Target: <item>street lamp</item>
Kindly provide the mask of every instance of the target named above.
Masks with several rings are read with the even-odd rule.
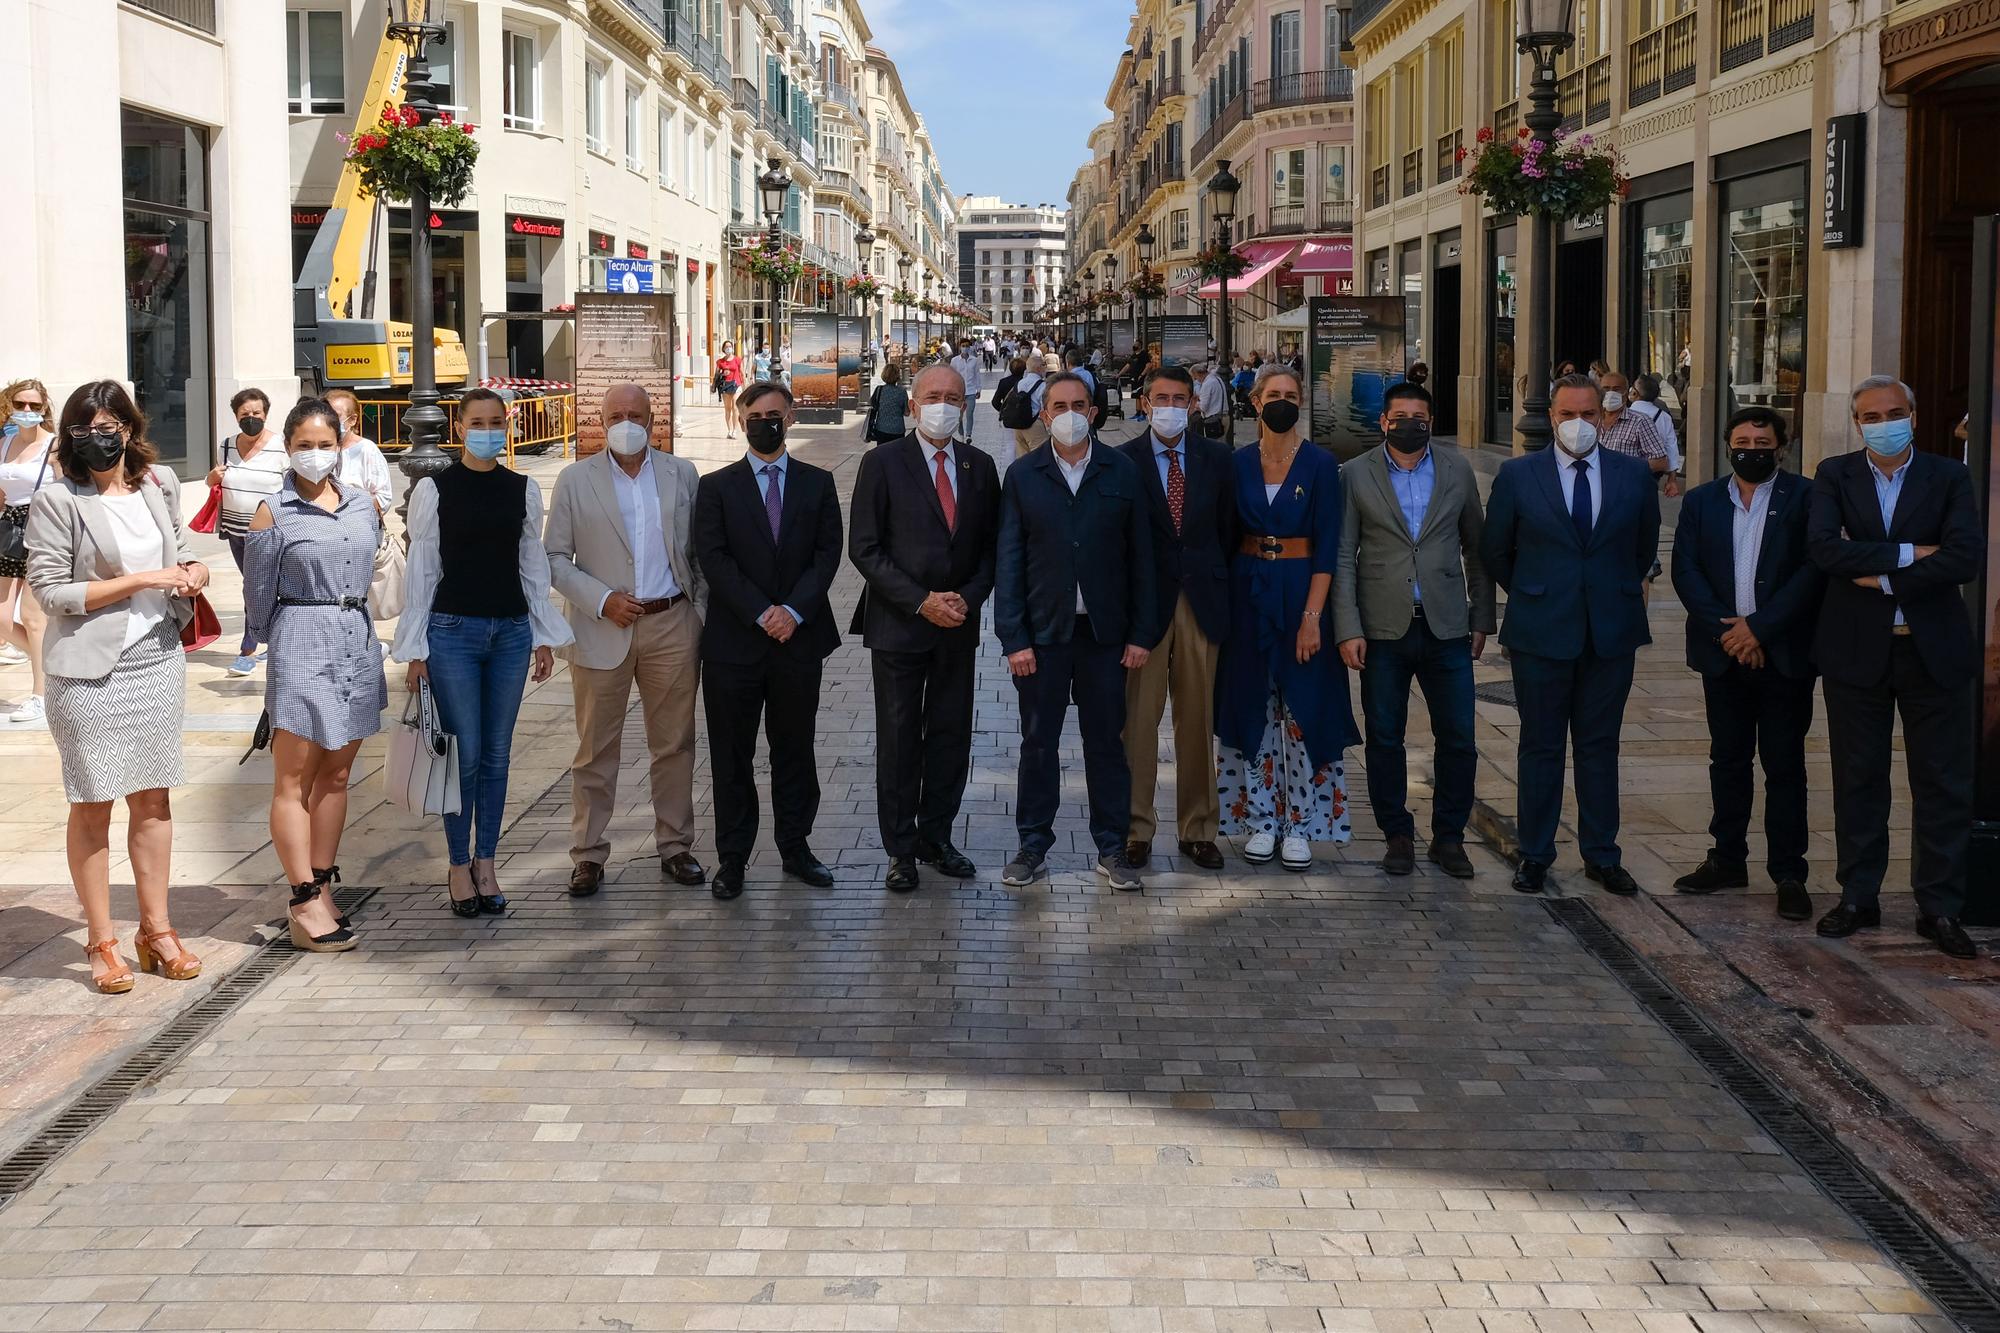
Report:
[[[910,273],[913,263],[910,255],[902,254],[897,259],[898,280],[898,289],[906,293],[910,293]],[[902,312],[902,322],[905,326],[905,335],[909,321],[909,302],[899,302]]]
[[[1150,277],[1152,261],[1155,253],[1156,239],[1148,223],[1143,223],[1135,239],[1142,277]],[[1148,327],[1150,316],[1150,298],[1142,295],[1139,301],[1139,327],[1136,341],[1142,347],[1149,347]]]
[[[1533,281],[1528,294],[1527,382],[1516,427],[1528,452],[1545,448],[1552,438],[1548,374],[1552,361],[1552,298],[1556,219],[1537,210],[1530,215],[1529,247]],[[1520,28],[1516,50],[1534,57],[1534,71],[1529,90],[1530,109],[1523,122],[1546,152],[1561,121],[1555,57],[1573,45],[1573,0],[1520,0]]]
[[[780,158],[772,157],[767,160],[767,171],[757,177],[760,205],[767,223],[766,252],[775,261],[782,248],[781,221],[793,181]],[[766,347],[775,367],[781,337],[781,306],[783,295],[781,282],[775,276],[771,279],[769,305],[769,331]]]
[[[864,281],[870,278],[873,253],[877,238],[869,222],[865,221],[854,237],[861,275]],[[867,344],[875,342],[873,316],[870,306],[870,296],[865,287],[860,298],[861,312],[864,318],[864,357]]]
[[[1217,171],[1206,184],[1210,216],[1214,229],[1215,245],[1230,249],[1233,240],[1232,227],[1241,182],[1229,172],[1229,160],[1219,160]],[[1229,276],[1225,272],[1219,275],[1219,313],[1218,362],[1214,373],[1228,376],[1232,355],[1232,331],[1229,307]],[[1225,414],[1225,441],[1233,445],[1235,432],[1233,409]]]
[[[435,369],[435,317],[433,305],[433,250],[429,219],[432,211],[429,191],[421,182],[412,188],[409,202],[412,322],[410,405],[402,417],[410,442],[398,464],[412,486],[425,477],[436,477],[451,466],[451,459],[438,447],[446,432],[447,416],[439,406]],[[407,45],[410,51],[404,86],[405,104],[427,124],[436,117],[427,46],[446,37],[444,23],[430,21],[428,0],[389,0],[386,35]]]
[[[1104,262],[1105,273],[1103,291],[1104,295],[1105,329],[1104,355],[1108,364],[1113,352],[1112,308],[1115,303],[1116,283],[1116,274],[1119,264],[1115,256],[1107,256]]]
[[[1090,332],[1091,321],[1087,311],[1084,307],[1084,301],[1094,293],[1094,269],[1087,265],[1079,276],[1077,288],[1078,312],[1076,340],[1080,347],[1084,344]]]

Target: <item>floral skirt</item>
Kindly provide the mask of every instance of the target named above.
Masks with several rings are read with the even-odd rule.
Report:
[[[1237,838],[1267,832],[1281,838],[1298,835],[1312,842],[1347,844],[1352,837],[1344,783],[1344,764],[1337,760],[1313,769],[1301,728],[1285,705],[1281,694],[1274,688],[1268,701],[1266,726],[1254,756],[1225,745],[1219,746],[1220,834]]]

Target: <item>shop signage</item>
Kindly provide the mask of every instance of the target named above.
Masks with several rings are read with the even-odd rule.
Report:
[[[691,258],[686,261],[686,271],[689,278],[694,278],[699,275],[700,267],[700,262],[696,259]]]
[[[632,294],[651,293],[655,290],[653,263],[648,259],[622,259],[612,258],[606,260],[605,290]]]
[[[645,245],[635,242],[628,242],[627,249],[627,257],[634,259],[646,259],[650,258],[649,248]]]
[[[509,230],[518,235],[557,238],[562,238],[564,230],[562,220],[556,219],[513,215],[508,220]]]
[[[1601,208],[1591,213],[1577,218],[1566,220],[1563,227],[1562,239],[1566,241],[1603,235],[1605,231],[1606,221],[1606,211]]]
[[[588,233],[589,252],[594,256],[608,256],[612,254],[616,245],[610,233],[593,230]]]
[[[1862,179],[1863,171],[1862,153],[1865,131],[1865,112],[1830,116],[1825,129],[1822,158],[1822,247],[1826,249],[1854,248],[1862,245],[1863,223]]]
[[[477,230],[478,216],[476,212],[465,210],[434,210],[429,215],[429,229],[433,231],[472,232]],[[406,207],[390,209],[390,224],[393,228],[407,230],[409,226],[409,211]]]
[[[295,227],[306,228],[318,228],[325,220],[329,210],[325,208],[307,209],[296,209],[292,210],[292,223]]]

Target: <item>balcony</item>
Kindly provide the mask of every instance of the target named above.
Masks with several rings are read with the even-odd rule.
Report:
[[[1248,98],[1244,93],[1240,93],[1222,107],[1216,118],[1197,140],[1188,158],[1189,166],[1198,171],[1216,152],[1229,133],[1244,122],[1248,114]]]
[[[212,35],[217,32],[216,0],[126,0],[134,7]]]
[[[826,85],[826,100],[845,109],[850,114],[860,121],[861,113],[858,104],[858,100],[850,87],[843,83],[835,82]]]
[[[1304,202],[1271,206],[1259,217],[1243,218],[1237,241],[1257,238],[1295,236],[1327,232],[1346,232],[1352,230],[1354,208],[1351,200],[1323,200],[1316,205]]]
[[[1587,125],[1610,119],[1610,58],[1606,56],[1597,58],[1584,67],[1573,70],[1561,78],[1558,85],[1558,108],[1562,116],[1561,129],[1571,133]]]
[[[1352,34],[1360,31],[1390,6],[1393,0],[1355,0],[1347,25],[1346,31],[1351,40]]]
[[[1628,107],[1637,107],[1674,91],[1691,86],[1695,83],[1697,45],[1696,12],[1690,11],[1644,34],[1630,44],[1628,52]]]
[[[1195,35],[1192,46],[1193,58],[1198,61],[1207,45],[1229,22],[1240,0],[1215,0],[1214,7],[1201,27]]]
[[[1718,71],[1727,71],[1812,37],[1814,22],[1814,0],[1726,0],[1721,25]]]
[[[1461,128],[1438,138],[1435,150],[1435,184],[1441,186],[1461,177],[1463,173],[1463,164],[1459,156],[1463,141],[1463,132]]]
[[[761,106],[761,98],[756,85],[752,80],[737,75],[732,81],[735,109],[746,113],[754,118],[759,114]]]
[[[1251,113],[1256,114],[1283,108],[1318,104],[1352,102],[1353,71],[1344,67],[1336,69],[1308,71],[1275,77],[1257,82],[1251,88]]]
[[[1270,235],[1303,234],[1307,229],[1307,207],[1303,204],[1272,206],[1268,211],[1264,233]]]
[[[1401,197],[1407,198],[1421,192],[1424,187],[1423,158],[1422,150],[1418,149],[1407,152],[1401,158]]]

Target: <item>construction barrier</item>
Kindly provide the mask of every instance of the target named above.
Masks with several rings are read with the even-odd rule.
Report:
[[[507,461],[511,466],[515,452],[543,452],[552,446],[558,447],[565,459],[573,454],[576,437],[576,398],[574,392],[517,398],[509,406],[509,446]],[[410,405],[406,399],[360,399],[362,434],[377,441],[385,454],[394,454],[408,447],[402,419]],[[455,400],[441,400],[438,405],[446,413],[447,421],[442,447],[456,449],[459,403]]]

